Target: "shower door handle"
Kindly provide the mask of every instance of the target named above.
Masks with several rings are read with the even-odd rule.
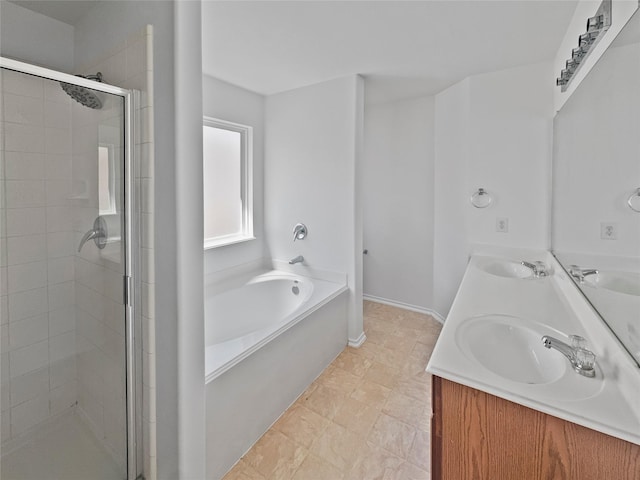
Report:
[[[79,253],[86,242],[93,239],[96,246],[100,249],[105,248],[107,241],[108,236],[107,231],[107,227],[106,222],[102,216],[98,216],[95,220],[93,225],[93,229],[85,233],[81,240],[78,249]]]

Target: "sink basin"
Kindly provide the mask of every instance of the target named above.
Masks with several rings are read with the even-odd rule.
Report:
[[[483,259],[477,263],[478,268],[487,273],[497,276],[509,278],[518,278],[520,279],[532,277],[533,273],[531,269],[517,262],[505,260],[489,259]]]
[[[543,347],[541,336],[548,334],[550,329],[541,328],[542,331],[536,331],[520,318],[506,315],[485,315],[470,318],[462,322],[456,331],[456,342],[463,353],[471,360],[497,375],[512,381],[529,384],[544,384],[554,382],[563,376],[568,366],[567,359]]]
[[[598,274],[586,276],[584,280],[585,284],[594,288],[599,288],[628,295],[640,296],[640,274],[630,272],[600,271]]]

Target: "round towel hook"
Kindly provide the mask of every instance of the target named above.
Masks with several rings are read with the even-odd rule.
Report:
[[[476,208],[485,208],[489,206],[492,202],[492,198],[490,194],[483,188],[479,188],[476,192],[471,195],[470,200],[471,204]]]

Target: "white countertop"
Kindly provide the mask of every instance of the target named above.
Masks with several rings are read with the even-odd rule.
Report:
[[[495,259],[475,254],[471,259],[458,292],[427,367],[427,372],[569,421],[640,445],[640,371],[631,358],[581,294],[549,252],[542,252],[535,258],[494,258],[499,261],[541,260],[551,267],[553,273],[549,277],[519,279],[493,275],[480,268],[482,264]],[[568,360],[565,372],[548,383],[530,384],[508,379],[487,369],[465,350],[473,338],[460,339],[465,330],[461,326],[470,318],[489,314],[517,317],[516,321],[523,325],[529,325],[542,335],[549,334],[565,341],[568,335],[577,334],[587,338],[588,346],[597,356],[596,378],[584,377],[571,370]],[[561,355],[557,352],[549,350],[549,355]]]

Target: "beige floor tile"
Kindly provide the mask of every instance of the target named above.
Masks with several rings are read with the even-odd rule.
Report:
[[[347,350],[351,353],[356,356],[365,358],[372,362],[373,362],[383,346],[366,341],[361,347],[357,348],[347,347]]]
[[[407,459],[416,434],[416,428],[406,424],[396,419],[385,414],[381,414],[378,418],[367,438],[372,443],[386,450],[403,459]]]
[[[413,398],[421,402],[427,403],[431,402],[431,383],[418,382],[410,378],[401,378],[397,382],[394,390],[398,392]]]
[[[365,378],[358,385],[351,394],[350,397],[361,402],[369,405],[379,410],[383,407],[391,391],[391,389],[380,384],[370,381]]]
[[[393,367],[374,361],[363,378],[365,379],[374,382],[389,388],[394,388],[397,383],[400,376],[400,369]]]
[[[430,435],[426,432],[418,430],[409,454],[407,461],[423,470],[428,471],[430,470]]]
[[[346,397],[343,392],[332,389],[323,385],[319,385],[309,397],[301,403],[305,407],[326,418],[332,420]]]
[[[329,420],[307,408],[299,404],[295,404],[286,412],[282,416],[273,426],[272,428],[282,433],[295,442],[309,448],[314,440],[329,424]]]
[[[379,410],[372,406],[352,398],[346,398],[333,420],[336,423],[359,435],[365,436],[368,434],[380,413]]]
[[[303,462],[292,478],[295,480],[342,480],[344,477],[342,472],[337,468],[328,462],[310,453]]]
[[[401,468],[399,477],[395,480],[430,480],[431,478],[429,471],[426,471],[415,466],[409,463],[405,462]]]
[[[360,377],[334,365],[327,375],[323,374],[319,380],[320,384],[328,388],[341,392],[345,395],[349,395],[361,381]]]
[[[367,445],[360,451],[358,458],[349,472],[345,476],[345,480],[378,480],[397,479],[403,465],[403,460],[394,455],[375,446]]]
[[[385,348],[399,352],[412,352],[417,342],[415,337],[405,336],[401,336],[396,334],[392,334],[387,336],[383,345]]]
[[[342,471],[346,471],[351,468],[364,442],[364,438],[333,422],[320,434],[311,447],[310,452],[335,466]]]
[[[263,476],[241,459],[234,467],[233,469],[226,474],[223,480],[266,480],[264,476]]]
[[[385,365],[398,369],[402,369],[406,364],[412,360],[410,356],[410,351],[408,352],[400,350],[393,350],[383,347],[380,351],[376,357],[376,361]]]
[[[254,446],[244,457],[245,462],[263,476],[273,480],[277,479],[281,480],[290,479],[301,464],[308,453],[308,450],[289,439],[283,434],[274,430],[269,430]]]
[[[336,359],[333,363],[336,367],[340,368],[350,373],[359,377],[363,377],[372,364],[372,361],[364,356],[358,355],[352,352],[351,349],[345,349]]]
[[[423,422],[423,415],[425,415],[425,409],[426,403],[407,396],[394,390],[390,394],[382,410],[382,412],[405,423],[416,426]]]
[[[367,338],[367,342],[371,342],[382,346],[384,343],[388,334],[379,330],[369,329],[366,333]]]

